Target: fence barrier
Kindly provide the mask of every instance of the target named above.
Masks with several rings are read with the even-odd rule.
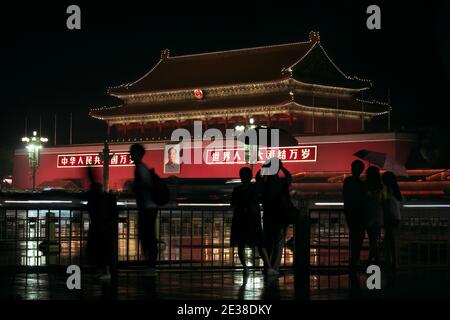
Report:
[[[86,207],[35,208],[2,206],[0,210],[0,266],[13,266],[86,265],[86,251],[89,227],[89,217]],[[159,266],[163,268],[234,268],[240,266],[237,251],[230,247],[230,235],[232,215],[232,209],[228,207],[204,206],[206,207],[163,207],[158,210],[157,229],[159,250],[158,257]],[[297,217],[296,226],[289,226],[283,251],[282,267],[294,267],[294,252],[297,247],[296,266],[304,271],[320,268],[330,268],[341,269],[349,267],[349,246],[348,231],[342,208],[334,206],[315,206],[313,202],[304,200],[298,202],[301,215]],[[423,209],[404,208],[398,239],[398,260],[400,267],[405,266],[423,267],[450,266],[450,215],[447,208]],[[118,215],[117,234],[117,260],[119,266],[129,266],[143,264],[144,258],[137,238],[137,212],[135,208],[121,208]],[[262,263],[257,251],[247,248],[248,266],[261,267]],[[368,245],[366,237],[361,255],[363,261],[368,255]]]

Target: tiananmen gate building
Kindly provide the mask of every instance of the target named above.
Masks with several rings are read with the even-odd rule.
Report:
[[[201,121],[203,130],[215,128],[223,133],[238,126],[253,124],[282,129],[290,133],[299,143],[275,148],[259,148],[256,169],[271,156],[279,157],[300,183],[312,178],[320,178],[324,188],[337,189],[355,158],[354,153],[362,149],[385,153],[400,163],[405,164],[416,141],[415,135],[391,132],[389,128],[390,104],[371,99],[373,88],[371,81],[345,74],[333,61],[322,46],[318,32],[311,32],[308,41],[296,43],[172,57],[168,49],[162,51],[160,61],[141,78],[133,82],[109,88],[108,94],[121,100],[121,105],[92,108],[90,117],[106,122],[108,142],[111,151],[109,187],[113,190],[127,189],[133,177],[133,166],[128,153],[129,146],[136,141],[144,145],[147,151],[143,161],[163,177],[177,177],[181,179],[236,179],[241,166],[247,165],[243,147],[215,149],[207,149],[208,142],[199,140],[203,136],[194,130],[194,122]],[[41,151],[41,163],[36,176],[38,187],[52,186],[63,181],[70,181],[81,188],[87,188],[86,167],[92,166],[102,170],[102,161],[99,155],[104,143],[47,147]],[[13,184],[18,189],[31,187],[26,150],[17,150],[14,163]],[[201,163],[179,163],[169,166],[167,162],[172,151],[177,156],[193,152],[193,148],[202,148],[205,156]],[[195,147],[182,142],[171,141],[172,131],[184,128],[197,142]],[[321,187],[311,184],[311,191]]]

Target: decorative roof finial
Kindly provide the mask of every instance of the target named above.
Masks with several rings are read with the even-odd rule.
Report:
[[[295,96],[294,92],[290,91],[289,90],[289,94],[292,102],[293,101],[294,101]]]
[[[290,68],[283,68],[281,71],[282,75],[285,76],[292,76],[293,72],[294,71]]]
[[[169,49],[165,49],[161,51],[161,59],[164,60],[168,59],[170,55],[170,51]]]
[[[319,32],[311,31],[309,34],[310,43],[311,42],[320,42],[320,37]]]

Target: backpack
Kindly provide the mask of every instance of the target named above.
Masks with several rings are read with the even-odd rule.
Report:
[[[167,204],[169,202],[170,198],[170,192],[168,187],[165,181],[160,177],[156,174],[154,170],[150,170],[152,177],[153,183],[153,187],[151,191],[153,199],[158,206],[162,206]]]
[[[295,219],[300,213],[299,209],[294,205],[290,197],[289,193],[285,194],[284,193],[282,197],[281,208],[281,220],[286,226],[295,223]]]

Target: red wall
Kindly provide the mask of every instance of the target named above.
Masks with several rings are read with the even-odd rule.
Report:
[[[314,132],[319,133],[336,133],[337,128],[336,117],[325,117],[315,113],[314,120]],[[361,119],[357,119],[339,118],[339,132],[343,133],[356,132],[361,132],[362,126]],[[310,133],[313,132],[313,124],[312,115],[298,117],[303,121],[304,127],[304,132]]]
[[[365,149],[387,153],[401,162],[405,162],[415,142],[413,136],[390,133],[380,133],[376,134],[349,134],[318,136],[298,137],[299,144],[303,146],[313,145],[317,147],[317,162],[285,163],[286,168],[293,173],[301,172],[334,171],[348,171],[352,161],[356,159],[352,154],[361,149]],[[102,151],[103,145],[97,145],[83,145],[47,148],[43,149],[41,155],[41,164],[37,171],[36,180],[37,187],[44,182],[59,179],[80,179],[87,188],[86,168],[57,168],[57,154],[86,153],[96,153]],[[237,178],[241,164],[220,164],[210,165],[204,164],[182,164],[180,178]],[[32,184],[30,172],[26,155],[22,149],[16,151],[14,162],[13,177],[13,188],[22,189],[31,188]],[[160,176],[168,176],[163,174],[163,152],[165,143],[145,143],[146,153],[143,161],[150,167],[154,167]],[[110,167],[110,189],[121,189],[127,180],[132,179],[134,166],[126,167]],[[110,144],[111,152],[121,152],[129,150],[130,143],[126,144]],[[101,177],[102,167],[95,168],[96,173]]]

